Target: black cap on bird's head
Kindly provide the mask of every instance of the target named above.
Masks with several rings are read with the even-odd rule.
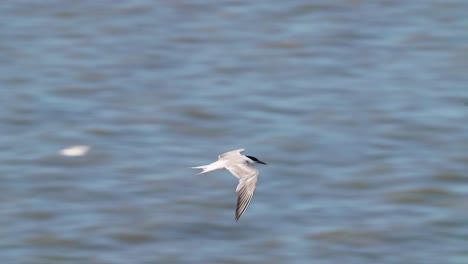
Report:
[[[258,163],[260,163],[266,165],[268,165],[266,163],[259,160],[255,157],[246,155],[246,157],[247,157],[252,160]]]

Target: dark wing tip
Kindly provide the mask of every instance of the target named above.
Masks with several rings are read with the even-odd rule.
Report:
[[[251,188],[248,184],[243,186],[238,192],[237,204],[236,209],[236,221],[238,221],[242,216],[245,212],[249,205],[253,197],[255,190],[255,183],[254,183],[253,187],[253,191]]]

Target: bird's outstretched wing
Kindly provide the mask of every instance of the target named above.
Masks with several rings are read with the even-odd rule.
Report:
[[[230,151],[219,155],[218,158],[219,159],[224,159],[229,157],[230,156],[234,156],[241,155],[240,153],[246,149],[238,149],[236,150]]]
[[[251,201],[255,191],[259,173],[256,169],[252,167],[247,164],[238,164],[226,167],[226,168],[240,180],[236,190],[238,196],[237,200],[236,215],[236,220],[237,222],[244,213],[248,207]]]
[[[255,176],[250,178],[244,179],[246,180],[241,179],[237,188],[238,189],[237,193],[238,193],[237,205],[236,210],[236,220],[237,222],[244,213],[248,207],[251,201],[255,191],[258,178],[259,177]]]

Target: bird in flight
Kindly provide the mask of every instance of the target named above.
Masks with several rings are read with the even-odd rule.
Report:
[[[230,171],[233,175],[239,179],[239,183],[236,189],[237,195],[237,204],[235,218],[238,221],[249,205],[255,191],[259,173],[258,170],[253,167],[253,165],[258,163],[266,165],[266,163],[259,160],[255,157],[241,154],[245,149],[236,149],[238,150],[229,151],[218,156],[218,160],[210,164],[202,166],[192,167],[193,168],[203,170],[198,174],[202,174],[217,170],[224,169]]]

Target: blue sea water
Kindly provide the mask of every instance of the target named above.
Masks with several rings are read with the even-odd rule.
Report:
[[[38,1],[8,1],[0,5],[0,263],[433,263],[468,264],[468,13],[468,4],[463,1],[184,1]],[[211,163],[220,153],[239,148],[269,164],[261,167],[258,189],[249,208],[239,222],[234,221],[236,179],[224,170],[201,176],[188,167]],[[60,156],[59,151],[72,145],[90,145],[90,153],[81,157]]]

